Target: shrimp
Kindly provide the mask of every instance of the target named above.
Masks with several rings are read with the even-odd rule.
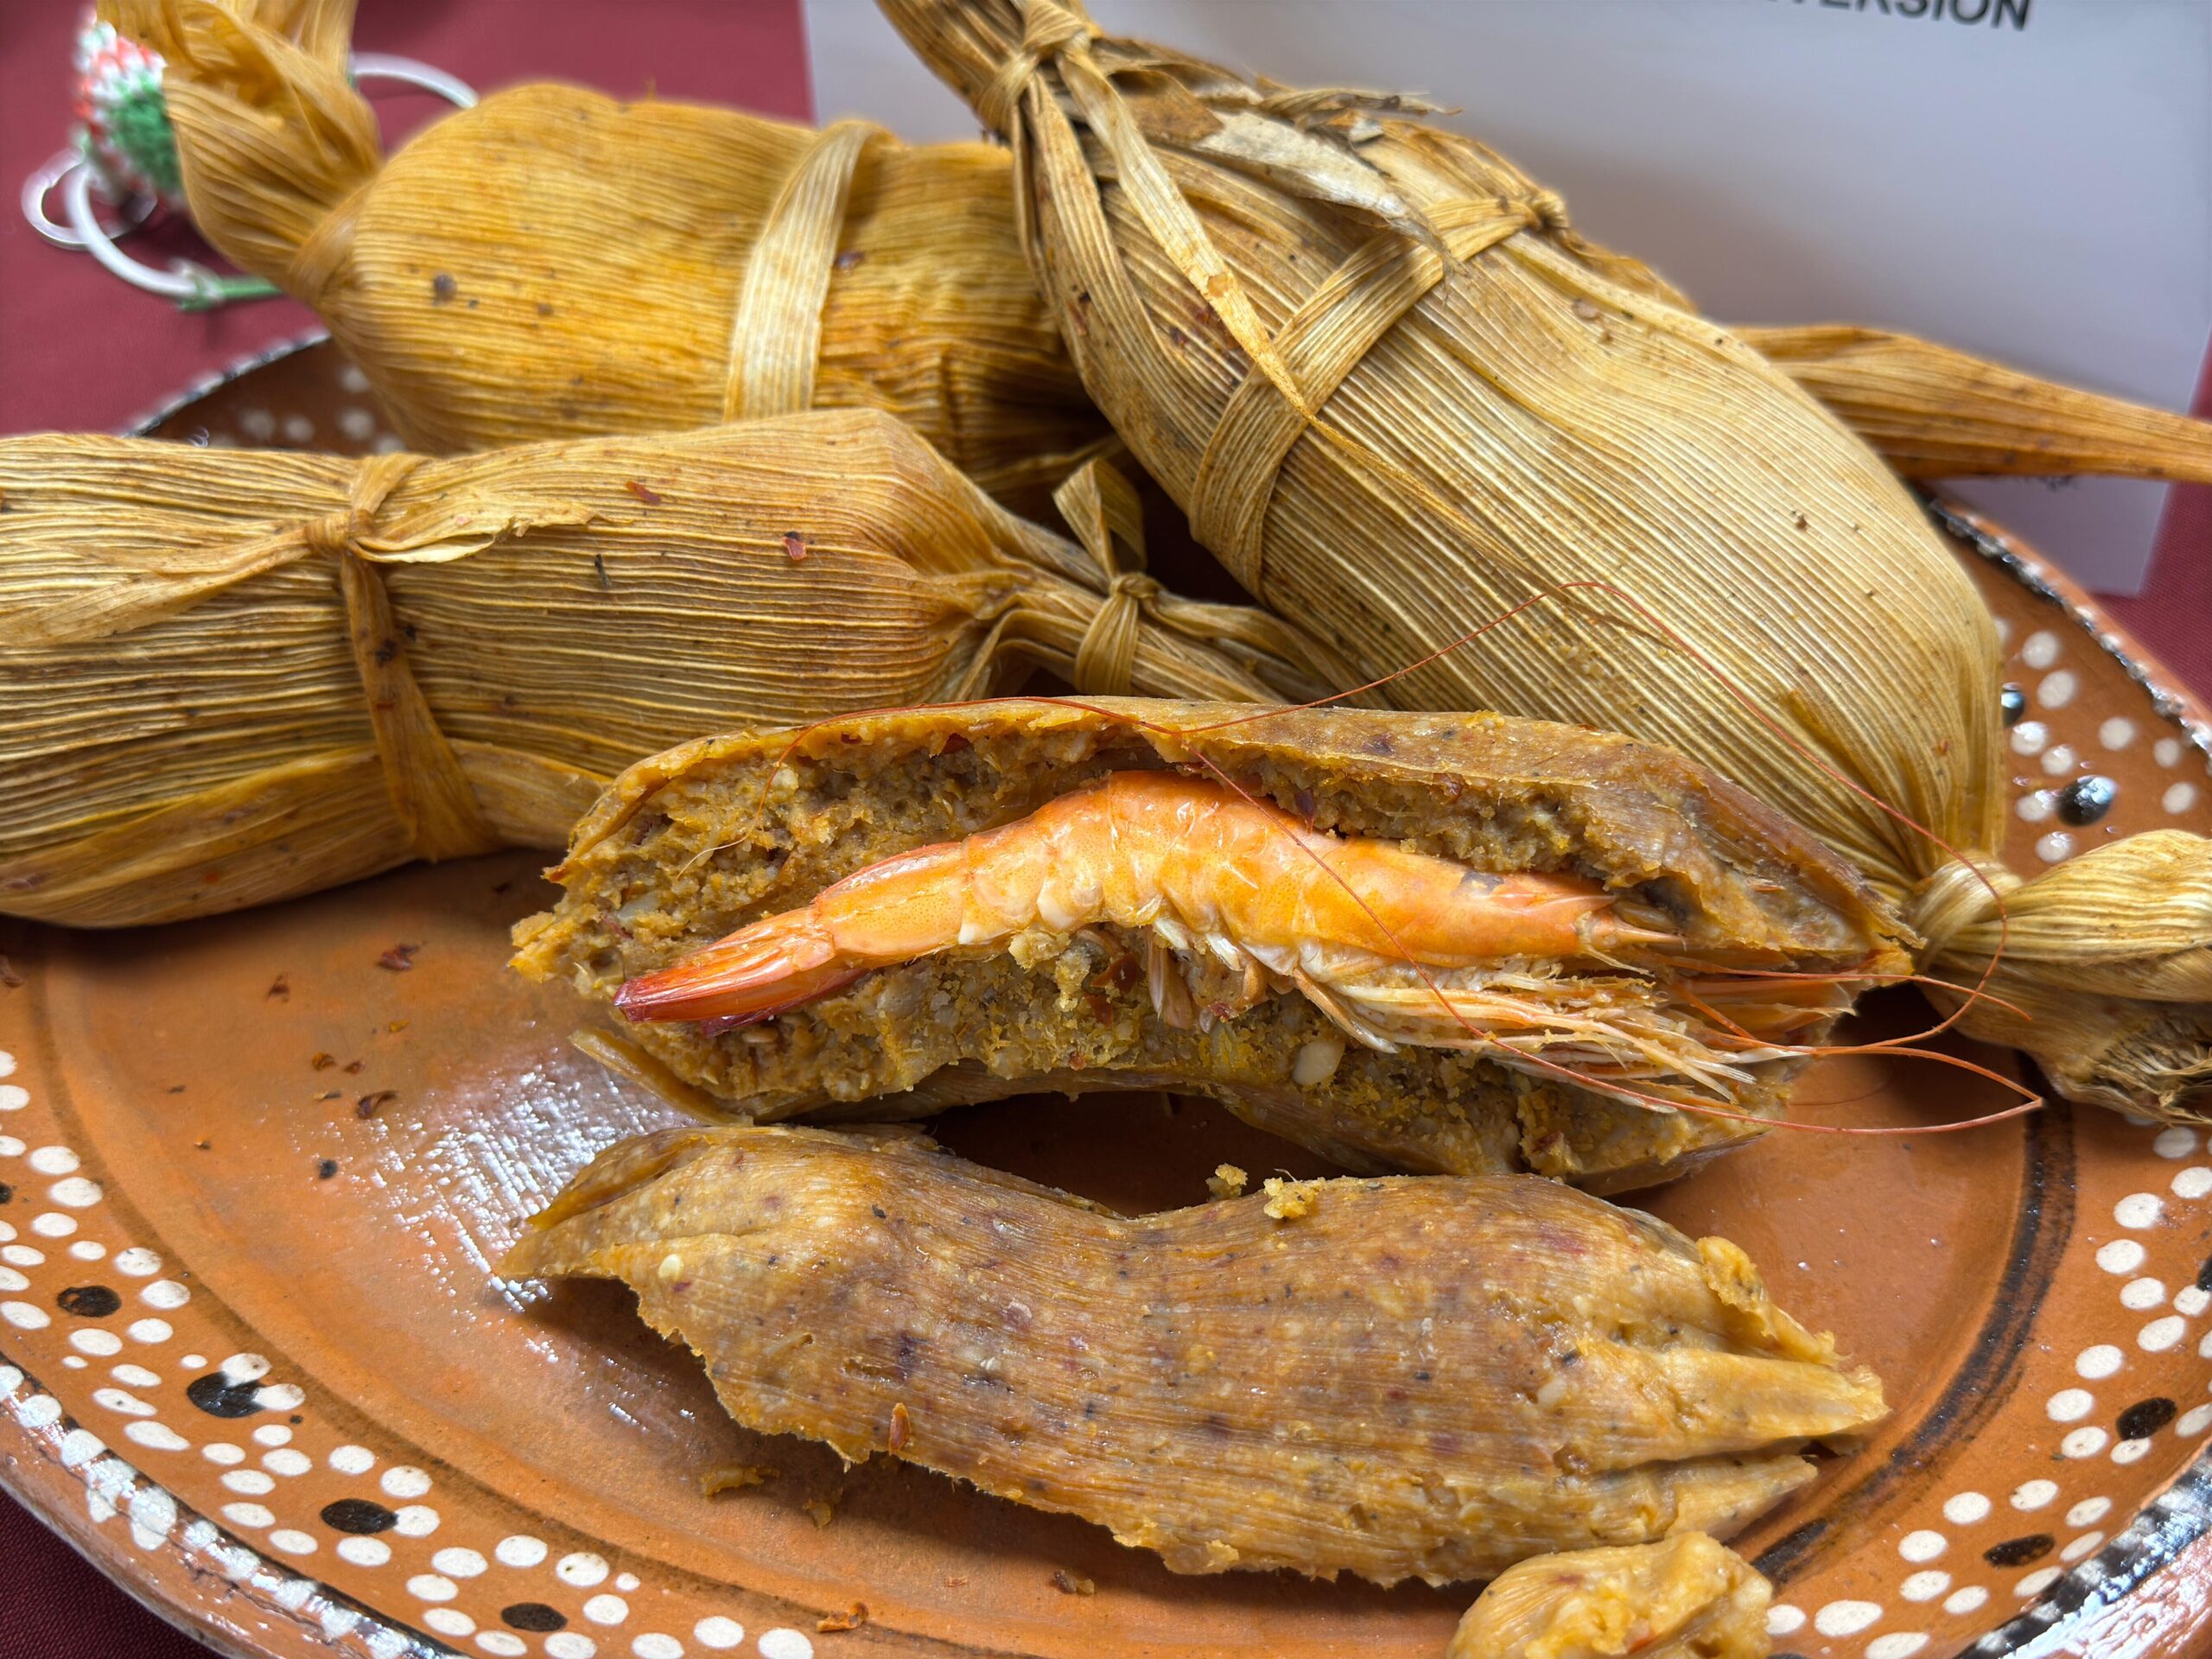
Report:
[[[1219,783],[1166,771],[1120,772],[999,829],[893,855],[827,887],[807,906],[760,919],[664,969],[629,980],[615,1000],[633,1021],[711,1020],[717,1029],[759,1022],[833,994],[870,971],[949,951],[1004,949],[1026,934],[1072,937],[1103,925],[1150,934],[1146,972],[1154,1009],[1172,1025],[1210,1024],[1276,994],[1299,991],[1357,1041],[1389,1052],[1402,1045],[1491,1048],[1507,1065],[1540,1054],[1575,1071],[1613,1078],[1684,1078],[1725,1099],[1748,1063],[1777,1055],[1704,1002],[1681,1003],[1633,966],[1683,945],[1662,917],[1568,874],[1490,873],[1373,838],[1331,835]],[[1225,969],[1234,986],[1200,1000],[1191,990]]]

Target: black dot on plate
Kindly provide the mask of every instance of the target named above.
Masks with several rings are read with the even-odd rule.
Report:
[[[1991,1547],[1983,1552],[1983,1559],[1991,1566],[2001,1568],[2017,1567],[2035,1561],[2049,1553],[2054,1546],[2055,1539],[2051,1535],[2037,1534],[2022,1536],[2003,1541]]]
[[[2000,703],[2004,726],[2009,728],[2018,723],[2026,711],[2027,699],[2024,690],[2018,684],[2007,683],[2003,686],[2000,695]]]
[[[219,1370],[198,1377],[187,1386],[188,1397],[193,1404],[204,1412],[220,1418],[242,1418],[262,1409],[257,1396],[259,1386],[257,1380],[234,1382]]]
[[[564,1615],[548,1605],[537,1602],[523,1602],[508,1605],[501,1613],[502,1621],[512,1628],[536,1632],[553,1632],[563,1629],[568,1622]]]
[[[391,1529],[397,1524],[397,1516],[395,1511],[373,1501],[350,1497],[334,1501],[321,1510],[321,1516],[324,1522],[338,1531],[361,1535],[379,1534]]]
[[[2194,1281],[2197,1288],[2212,1293],[2212,1256],[2209,1256],[2198,1270]]]
[[[105,1318],[116,1313],[121,1307],[121,1300],[116,1290],[103,1285],[87,1285],[64,1288],[56,1296],[56,1303],[65,1313],[82,1318]]]
[[[2118,1433],[2122,1440],[2143,1440],[2151,1437],[2171,1423],[2178,1413],[2176,1402],[2170,1398],[2154,1397],[2139,1402],[2121,1413],[2117,1421]]]
[[[2116,799],[2117,785],[2110,778],[2092,774],[2077,779],[2057,792],[2056,802],[2056,814],[2065,822],[2078,826],[2087,826],[2104,817]]]
[[[334,1177],[338,1172],[339,1166],[335,1160],[323,1159],[319,1161],[317,1166],[317,1175],[320,1179],[327,1180]]]
[[[0,1205],[4,1205],[12,1199],[12,1187],[5,1183],[0,1183]]]

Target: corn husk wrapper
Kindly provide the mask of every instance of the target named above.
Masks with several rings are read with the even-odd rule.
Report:
[[[1955,349],[1901,334],[1848,325],[1741,327],[1736,334],[1837,415],[1905,477],[1927,480],[1980,475],[2111,474],[2184,482],[2212,483],[2212,423],[2047,380]]]
[[[1032,518],[1048,515],[1050,492],[1106,429],[1082,390],[1028,275],[1006,207],[1006,160],[980,143],[912,149],[861,122],[817,131],[721,109],[650,100],[629,105],[569,86],[523,86],[437,121],[386,158],[373,114],[346,75],[353,0],[110,0],[102,15],[167,58],[164,87],[194,222],[225,256],[315,308],[384,399],[411,447],[446,454],[554,437],[675,429],[819,407],[879,407],[899,415],[988,491]]]
[[[2171,831],[2107,844],[2024,881],[2002,868],[1998,651],[1992,623],[1961,568],[1882,461],[1773,365],[1725,328],[1675,305],[1648,269],[1577,236],[1560,202],[1481,145],[1423,124],[1408,99],[1256,84],[1158,47],[1102,36],[1077,4],[1058,0],[882,0],[908,41],[1013,143],[1020,229],[1086,385],[1135,454],[1191,516],[1194,532],[1268,607],[1321,634],[1370,675],[1415,667],[1388,691],[1409,707],[1494,708],[1631,733],[1693,753],[1813,827],[1900,902],[1924,939],[1923,970],[2012,1000],[2023,1015],[1978,1001],[1961,1020],[1973,1034],[2029,1048],[2065,1094],[2134,1109],[2178,1115],[2212,1076],[2212,842]],[[1473,645],[1421,664],[1472,626],[1528,605]]]
[[[606,779],[632,760],[701,732],[1001,691],[1039,664],[1089,690],[1240,698],[1312,696],[1308,644],[1256,609],[1176,600],[1141,572],[1128,486],[1094,467],[1063,491],[1082,545],[1012,518],[887,415],[818,411],[658,439],[581,440],[447,460],[205,449],[143,440],[41,435],[0,442],[0,779],[11,807],[0,828],[0,912],[99,926],[200,916],[317,889],[401,863],[519,844],[558,849]]]
[[[319,308],[417,448],[448,453],[559,436],[672,429],[816,404],[889,408],[1015,510],[1043,517],[1042,497],[1103,432],[1031,277],[1014,224],[1009,156],[981,143],[907,148],[852,123],[823,132],[728,111],[656,102],[626,106],[577,87],[522,86],[443,121],[384,161],[365,105],[332,66],[346,48],[350,7],[228,0],[109,0],[114,18],[170,55],[166,82],[194,218],[216,246]],[[2039,379],[1906,336],[1846,327],[1740,330],[1910,477],[2093,472],[2212,481],[2212,425]]]

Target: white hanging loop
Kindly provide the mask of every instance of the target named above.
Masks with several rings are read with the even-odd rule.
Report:
[[[87,251],[106,270],[137,289],[170,299],[186,309],[203,309],[236,299],[263,296],[277,291],[258,277],[222,276],[189,259],[177,259],[163,272],[123,253],[116,239],[143,224],[158,204],[151,198],[134,197],[122,207],[124,222],[111,230],[100,223],[92,197],[93,171],[86,160],[72,149],[56,155],[27,178],[20,198],[23,214],[40,235],[60,247]],[[409,59],[382,54],[355,54],[351,63],[355,80],[392,80],[435,95],[461,108],[474,107],[478,96],[466,83],[443,71]],[[58,224],[45,212],[46,200],[58,186],[65,221]]]

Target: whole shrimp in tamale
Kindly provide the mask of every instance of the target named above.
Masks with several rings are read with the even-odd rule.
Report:
[[[1165,1088],[1204,1093],[1351,1166],[1475,1173],[1530,1168],[1607,1189],[1659,1178],[1741,1137],[1781,1106],[1788,1078],[1860,985],[1901,964],[1897,924],[1850,870],[1794,826],[1676,755],[1599,734],[1489,715],[1440,716],[1192,704],[1021,701],[853,716],[795,731],[702,741],[632,767],[576,832],[558,909],[519,928],[518,965],[615,1001],[629,1023],[594,1042],[632,1067],[764,1121],[808,1113],[908,1116],[1030,1089]]]
[[[1348,1178],[1300,1183],[1166,1213],[1126,1218],[938,1151],[911,1130],[849,1135],[800,1128],[670,1129],[613,1147],[578,1176],[507,1255],[503,1274],[611,1277],[633,1287],[646,1321],[701,1355],[725,1408],[748,1428],[823,1440],[849,1461],[887,1452],[1024,1503],[1088,1518],[1184,1573],[1270,1568],[1438,1583],[1487,1576],[1532,1554],[1697,1531],[1730,1535],[1815,1477],[1807,1444],[1854,1435],[1885,1414],[1880,1384],[1769,1300],[1745,1253],[1537,1178]]]

